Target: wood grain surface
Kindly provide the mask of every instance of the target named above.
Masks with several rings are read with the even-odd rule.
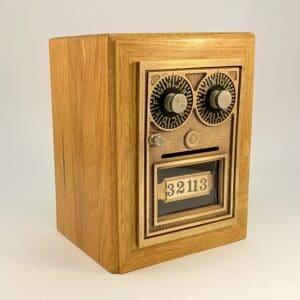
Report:
[[[214,247],[245,238],[246,230],[252,103],[254,46],[254,35],[249,33],[213,33],[165,34],[118,34],[55,38],[50,40],[50,57],[55,159],[57,226],[59,231],[110,272],[122,273],[202,250]],[[139,248],[137,243],[138,229],[138,181],[139,133],[138,72],[137,64],[142,61],[157,61],[203,59],[238,59],[243,61],[241,76],[240,103],[240,113],[237,131],[235,200],[237,204],[233,225],[221,228],[216,227],[210,231],[187,237],[183,234],[178,240],[163,242],[149,247]]]

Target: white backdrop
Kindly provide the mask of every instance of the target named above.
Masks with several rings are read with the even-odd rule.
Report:
[[[300,150],[299,86],[300,54],[300,4],[298,0],[272,1],[253,0],[201,1],[141,1],[136,0],[116,1],[74,1],[0,0],[0,209],[0,299],[199,299],[203,297],[207,299],[300,299],[300,174],[299,154]],[[54,173],[48,53],[48,39],[57,36],[97,33],[132,32],[208,32],[213,31],[250,31],[256,33],[256,57],[253,130],[248,238],[244,241],[182,258],[120,276],[109,274],[56,232],[55,227]]]

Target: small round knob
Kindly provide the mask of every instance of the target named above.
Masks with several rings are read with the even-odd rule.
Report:
[[[185,145],[189,148],[194,148],[198,146],[199,144],[200,138],[198,132],[193,130],[190,130],[185,136]]]
[[[180,94],[170,93],[165,97],[164,105],[165,109],[170,112],[177,113],[181,113],[185,111],[187,107],[188,102],[186,97],[184,94]]]
[[[211,107],[218,109],[226,110],[230,105],[232,100],[232,97],[230,92],[226,90],[216,90],[212,92],[209,99],[209,104],[210,102]]]
[[[160,147],[164,145],[165,141],[164,137],[160,134],[154,134],[149,136],[149,144],[153,146],[158,146]]]

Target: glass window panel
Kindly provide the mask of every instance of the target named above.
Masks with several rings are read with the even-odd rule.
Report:
[[[158,217],[163,217],[175,213],[182,212],[218,204],[219,194],[218,196],[219,176],[219,168],[220,160],[208,162],[175,167],[161,168],[157,169],[157,186],[159,191],[158,194]]]

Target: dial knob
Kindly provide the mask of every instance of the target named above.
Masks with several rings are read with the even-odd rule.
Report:
[[[168,112],[177,113],[179,114],[185,111],[187,107],[188,103],[186,96],[183,94],[169,93],[165,98],[164,103],[164,107]]]
[[[225,110],[230,106],[232,99],[231,93],[229,91],[225,90],[214,90],[211,94],[209,98],[209,102],[212,108],[219,109]]]
[[[216,72],[211,74],[204,79],[200,84],[198,88],[197,97],[196,108],[196,112],[201,121],[207,125],[214,126],[220,124],[229,118],[234,108],[236,100],[236,92],[235,85],[233,81],[230,76],[224,73],[220,72]]]

